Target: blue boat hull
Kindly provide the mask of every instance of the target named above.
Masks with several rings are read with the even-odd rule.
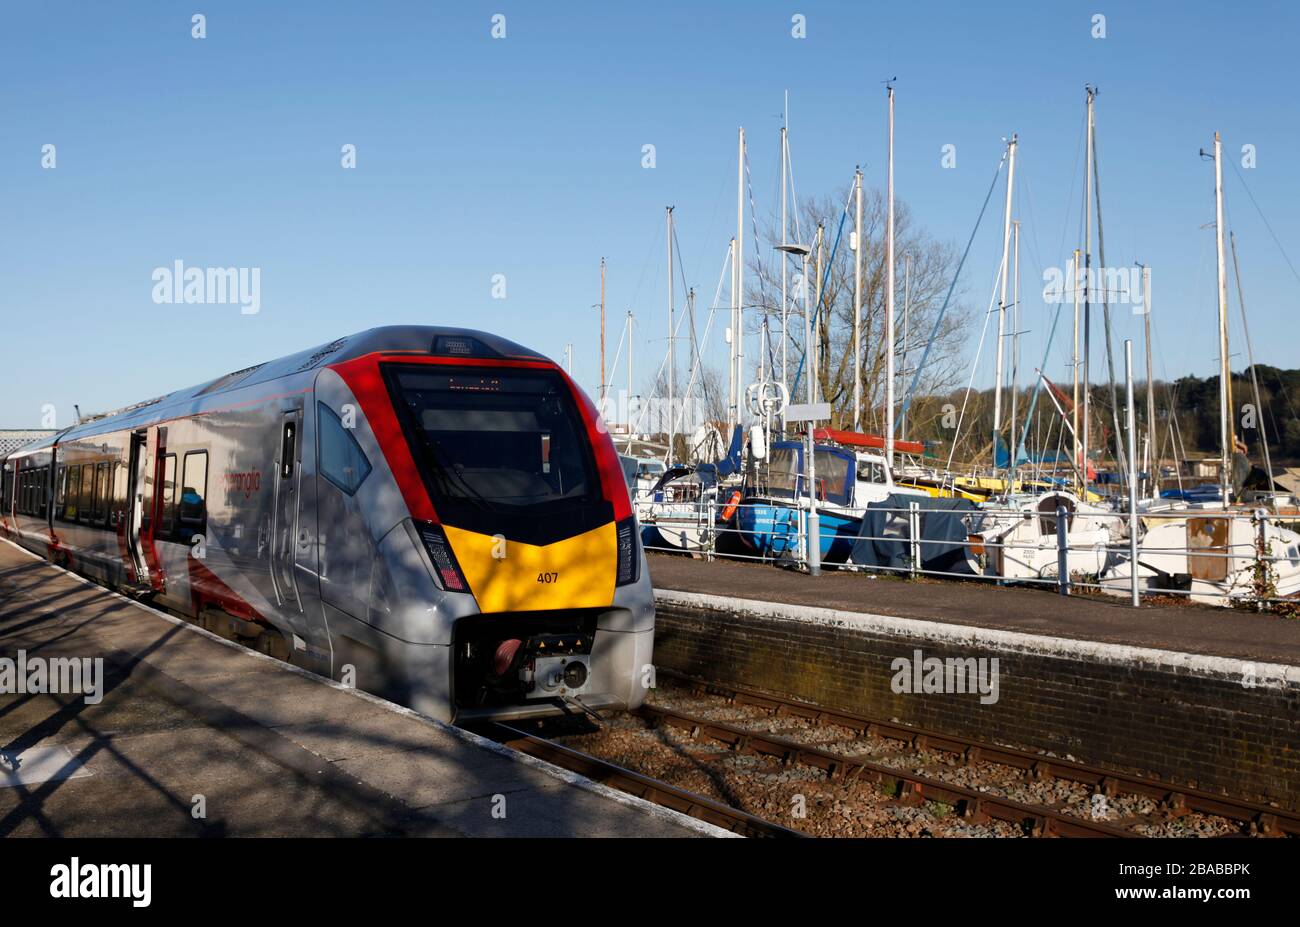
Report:
[[[797,554],[800,546],[798,510],[790,506],[748,500],[737,510],[736,519],[741,538],[748,547],[760,554],[774,557]],[[827,510],[819,510],[821,560],[829,562],[845,562],[860,531],[861,519]]]

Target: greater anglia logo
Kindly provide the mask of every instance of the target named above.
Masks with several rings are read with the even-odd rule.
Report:
[[[255,492],[260,490],[261,473],[257,470],[242,472],[228,471],[224,473],[224,480],[227,493],[232,496],[241,494],[247,499]]]
[[[103,864],[81,863],[78,857],[73,856],[68,864],[57,864],[51,868],[50,874],[52,878],[50,893],[53,898],[72,899],[130,898],[134,907],[149,907],[151,900],[151,864]]]

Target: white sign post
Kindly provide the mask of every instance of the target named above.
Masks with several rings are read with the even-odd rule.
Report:
[[[813,423],[817,420],[828,420],[832,417],[830,403],[807,403],[786,406],[786,422],[807,422],[807,446],[805,460],[805,469],[809,498],[806,539],[806,555],[810,576],[820,575],[821,557],[820,544],[821,540],[820,521],[817,506],[815,467],[815,443]]]

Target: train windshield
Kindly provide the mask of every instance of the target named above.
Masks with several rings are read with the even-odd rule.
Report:
[[[390,367],[388,377],[411,443],[440,513],[487,512],[504,515],[563,511],[600,494],[587,436],[571,393],[556,372],[543,370],[440,368],[422,367]]]

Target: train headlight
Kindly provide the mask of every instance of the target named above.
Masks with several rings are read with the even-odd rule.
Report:
[[[426,523],[419,526],[419,534],[435,568],[435,575],[441,586],[445,591],[469,593],[470,589],[449,542],[440,526]]]
[[[621,586],[638,582],[640,560],[638,542],[636,534],[636,520],[634,515],[617,523],[616,529],[617,545],[617,562],[616,585]]]

